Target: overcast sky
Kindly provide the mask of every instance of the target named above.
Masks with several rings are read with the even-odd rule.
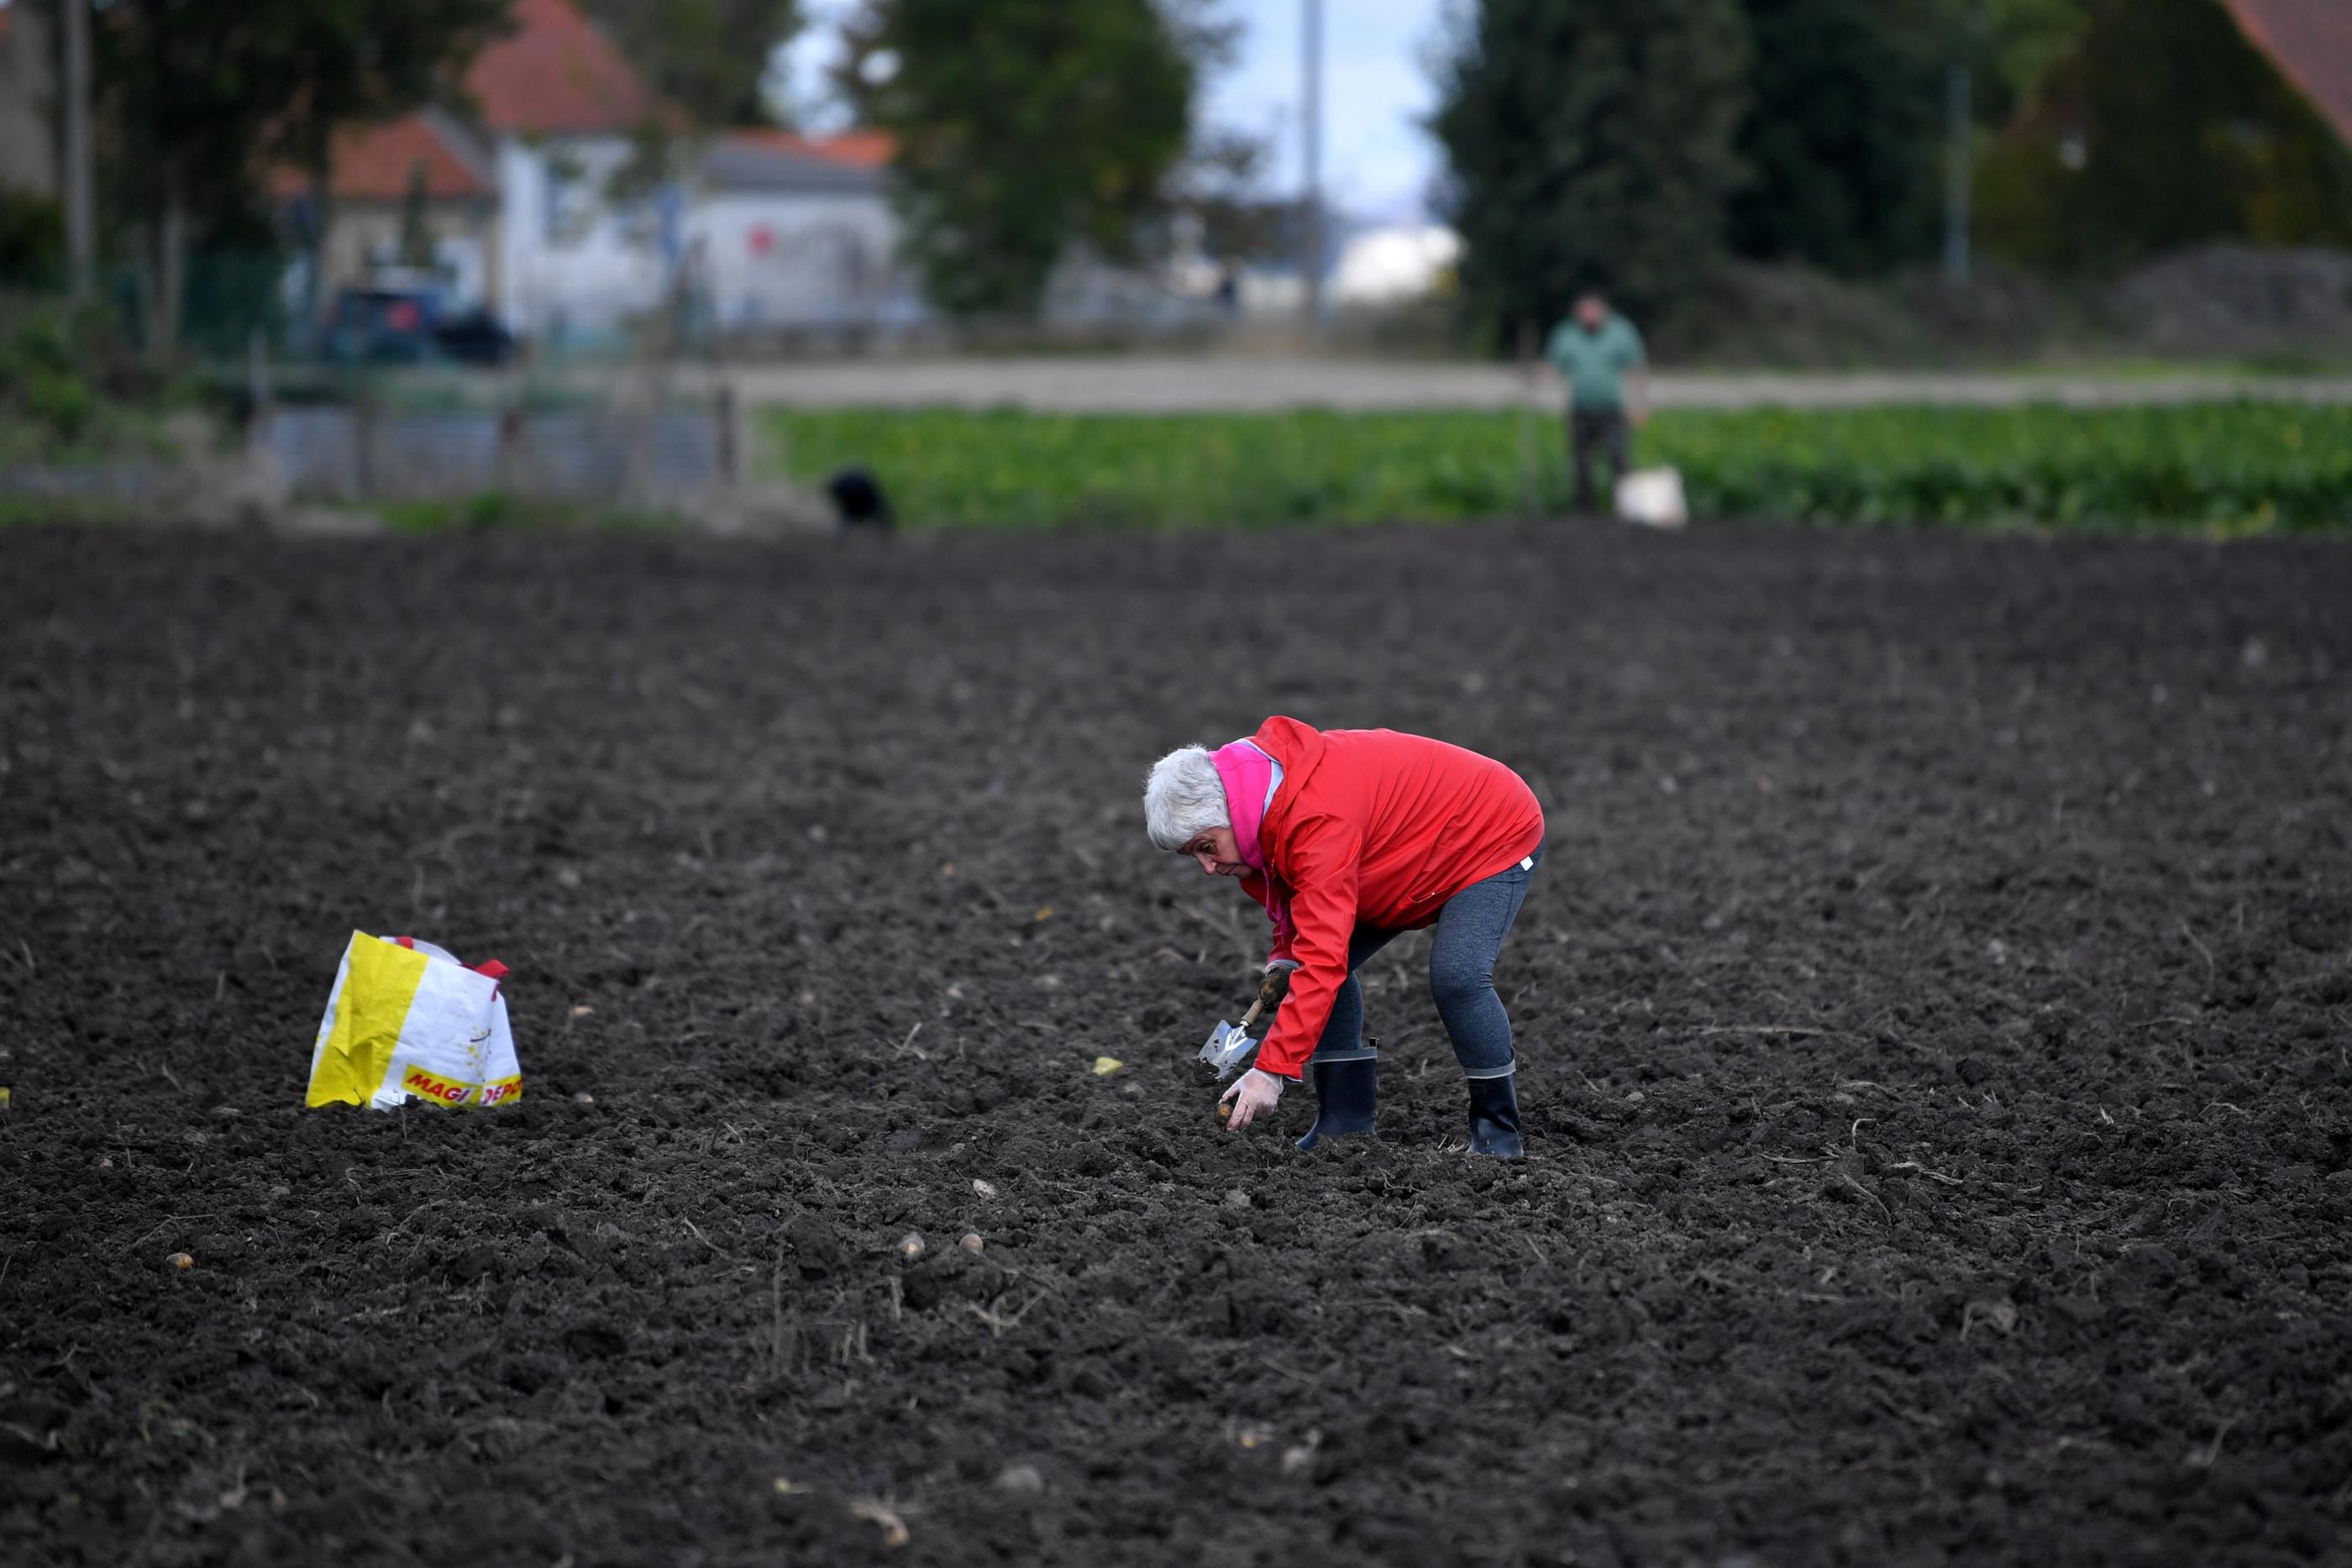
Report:
[[[1324,0],[1326,63],[1324,174],[1329,198],[1354,214],[1402,220],[1421,216],[1437,156],[1418,122],[1431,104],[1431,89],[1423,56],[1437,32],[1444,0]],[[1223,13],[1244,26],[1237,63],[1211,85],[1207,111],[1212,121],[1276,137],[1276,183],[1294,190],[1299,178],[1298,110],[1300,97],[1301,0],[1224,0]],[[853,0],[807,0],[812,26],[790,50],[788,72],[793,99],[813,120],[824,66],[836,48],[832,21],[852,9]]]

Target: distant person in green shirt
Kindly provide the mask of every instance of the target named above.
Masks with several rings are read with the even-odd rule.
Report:
[[[1612,488],[1630,468],[1630,429],[1647,422],[1648,392],[1645,350],[1639,333],[1627,319],[1612,311],[1601,293],[1590,290],[1578,298],[1571,318],[1557,325],[1548,340],[1545,358],[1568,387],[1569,433],[1575,479],[1574,507],[1584,514],[1598,510],[1592,474],[1595,448],[1604,448],[1610,460]],[[1627,399],[1625,382],[1630,373],[1633,396]]]

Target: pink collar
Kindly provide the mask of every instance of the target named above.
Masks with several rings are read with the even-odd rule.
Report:
[[[1230,744],[1212,754],[1224,789],[1230,820],[1243,860],[1263,875],[1267,872],[1260,840],[1263,816],[1276,780],[1276,766],[1271,757],[1245,738]]]

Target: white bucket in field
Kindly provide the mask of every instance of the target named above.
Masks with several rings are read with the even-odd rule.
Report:
[[[1633,471],[1621,477],[1615,486],[1615,508],[1619,518],[1650,527],[1674,528],[1684,527],[1689,519],[1680,472],[1671,466]]]

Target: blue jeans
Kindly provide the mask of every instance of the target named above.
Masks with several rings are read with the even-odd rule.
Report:
[[[1514,1071],[1515,1057],[1509,1017],[1492,987],[1492,971],[1502,944],[1514,923],[1543,851],[1539,846],[1526,865],[1517,865],[1456,893],[1442,908],[1431,948],[1430,981],[1432,995],[1466,1078],[1500,1078]],[[1328,1062],[1367,1059],[1377,1054],[1363,1043],[1363,999],[1355,971],[1400,935],[1398,931],[1360,925],[1349,942],[1349,977],[1335,991],[1328,1021],[1311,1060]]]

